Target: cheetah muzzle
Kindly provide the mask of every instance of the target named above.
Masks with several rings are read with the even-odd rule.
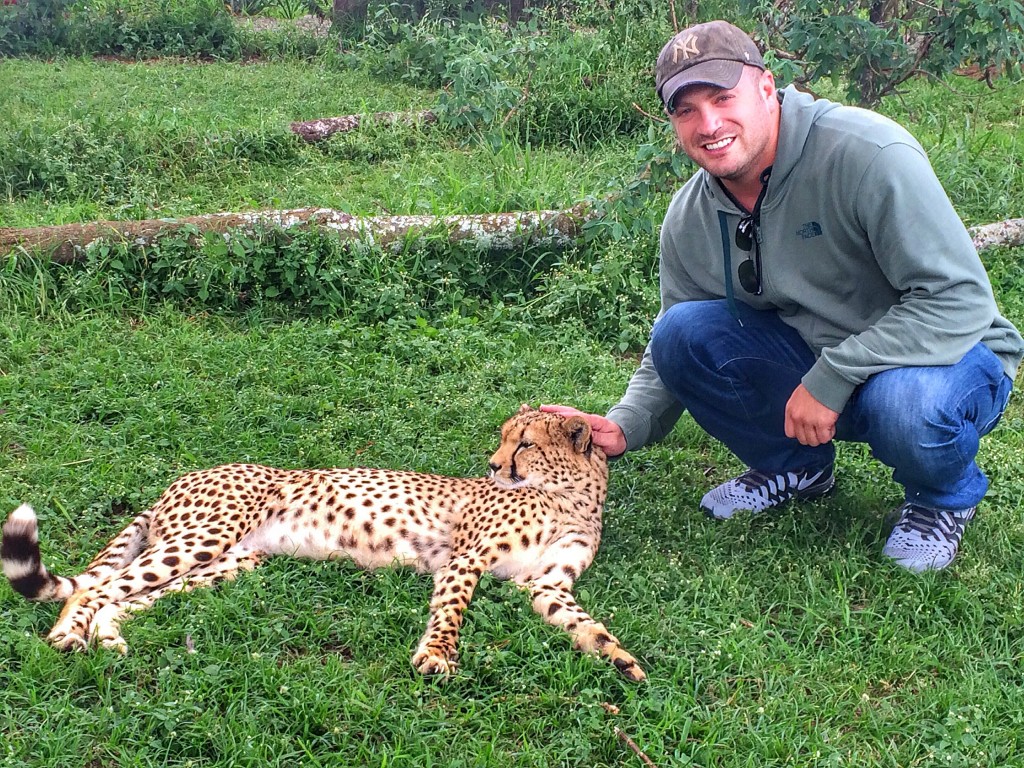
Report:
[[[531,594],[533,608],[546,621],[570,632],[578,649],[605,657],[630,681],[644,680],[645,672],[606,627],[589,616],[574,600],[572,584],[590,564],[599,546],[608,475],[607,458],[592,442],[590,428],[585,419],[538,412],[525,406],[503,425],[500,445],[491,458],[487,478],[455,478],[385,469],[286,470],[246,464],[231,464],[187,474],[174,482],[151,508],[141,513],[96,556],[83,573],[72,578],[51,574],[41,562],[36,514],[27,504],[15,510],[4,524],[0,558],[12,587],[30,600],[67,601],[47,640],[60,650],[85,649],[92,643],[126,652],[119,626],[128,613],[146,608],[168,592],[185,591],[231,578],[275,554],[320,559],[348,558],[367,570],[400,563],[434,575],[429,621],[411,662],[423,674],[449,675],[456,668],[459,628],[475,587],[484,571],[513,582]]]

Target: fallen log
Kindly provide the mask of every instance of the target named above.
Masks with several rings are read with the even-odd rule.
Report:
[[[979,251],[994,247],[1015,247],[1024,245],[1024,218],[1017,218],[969,228],[973,243]]]
[[[497,251],[518,249],[528,245],[568,246],[580,239],[585,223],[601,218],[601,210],[586,202],[567,209],[439,217],[426,215],[362,217],[331,209],[317,208],[210,214],[179,218],[124,221],[104,221],[32,228],[0,228],[0,256],[17,248],[41,252],[57,263],[68,263],[79,259],[88,248],[101,241],[131,243],[140,246],[153,246],[161,237],[189,231],[223,233],[234,231],[252,234],[272,228],[285,230],[320,228],[334,233],[343,240],[398,250],[416,238],[445,237],[452,243],[471,243],[478,248]],[[1015,247],[1024,245],[1024,218],[1007,220],[969,228],[974,244],[979,251],[995,247]]]
[[[599,216],[590,204],[582,203],[569,209],[439,217],[427,215],[361,217],[327,208],[310,208],[242,213],[218,213],[179,218],[124,221],[106,221],[31,228],[0,228],[0,255],[18,248],[47,255],[55,263],[69,263],[80,259],[89,248],[100,242],[133,244],[142,247],[151,246],[167,235],[196,232],[257,234],[268,229],[297,230],[317,228],[332,232],[342,240],[390,249],[399,249],[418,239],[444,237],[451,243],[469,243],[481,249],[500,251],[519,249],[528,245],[567,246],[581,238],[583,224]]]
[[[357,114],[323,118],[307,121],[297,121],[290,124],[290,130],[309,143],[321,141],[336,133],[355,130],[365,121],[384,124],[404,123],[409,125],[418,124],[430,124],[437,121],[437,115],[429,110],[409,113],[395,112],[377,112],[367,116]]]

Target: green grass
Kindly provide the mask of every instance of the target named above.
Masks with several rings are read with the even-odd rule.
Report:
[[[338,72],[301,64],[116,64],[68,59],[55,66],[40,62],[0,60],[0,79],[11,85],[0,92],[0,109],[12,117],[0,131],[0,219],[8,226],[30,226],[95,220],[185,216],[219,210],[309,207],[331,207],[362,215],[479,213],[570,206],[587,194],[604,192],[609,179],[630,168],[635,145],[632,141],[587,150],[507,145],[488,150],[466,134],[446,135],[435,128],[372,129],[336,136],[321,145],[304,145],[289,132],[290,121],[391,110],[414,111],[431,107],[436,94],[378,82],[356,71]],[[10,180],[15,178],[27,190],[20,193]]]
[[[986,441],[982,459],[998,489],[969,530],[962,558],[947,572],[915,577],[883,563],[879,552],[899,493],[886,471],[855,446],[842,447],[840,494],[826,502],[795,507],[753,522],[710,524],[696,510],[704,489],[736,470],[736,462],[686,420],[668,442],[615,463],[602,551],[578,585],[580,601],[609,625],[646,667],[651,679],[638,687],[622,681],[610,666],[574,653],[567,638],[532,615],[526,597],[488,577],[473,602],[462,642],[462,671],[446,684],[421,680],[407,662],[425,620],[431,581],[408,571],[361,572],[349,566],[278,559],[234,584],[166,599],[125,625],[130,654],[60,655],[41,642],[58,606],[29,604],[0,585],[0,716],[6,735],[0,760],[17,765],[639,765],[612,729],[628,732],[658,765],[1010,765],[1021,747],[1019,701],[1024,633],[1017,554],[1024,544],[1020,479],[1022,411],[1016,402],[1001,429]],[[363,327],[360,323],[186,316],[171,308],[134,319],[110,312],[5,317],[0,357],[3,436],[0,446],[0,509],[28,500],[39,509],[46,561],[59,572],[74,572],[132,515],[185,470],[236,460],[258,460],[283,466],[376,465],[464,475],[481,473],[501,422],[522,401],[559,400],[598,410],[614,400],[632,369],[632,361],[615,359],[574,326],[533,330],[499,317],[487,325],[452,318],[431,328]]]
[[[627,684],[609,665],[573,652],[568,638],[533,615],[525,595],[485,577],[467,616],[458,675],[445,683],[420,679],[408,662],[427,616],[431,579],[401,569],[364,573],[346,564],[277,559],[232,584],[165,599],[124,625],[130,654],[59,655],[43,642],[59,606],[28,604],[0,582],[0,766],[13,768],[167,766],[643,766],[614,730],[629,734],[657,766],[1013,766],[1022,764],[1024,619],[1019,557],[1024,545],[1024,408],[1016,395],[1001,425],[984,443],[980,460],[994,484],[955,564],[947,572],[914,576],[885,563],[880,553],[901,496],[889,473],[859,446],[840,446],[838,495],[751,521],[711,524],[696,509],[702,493],[740,467],[686,417],[666,442],[614,462],[601,552],[576,585],[580,602],[614,631],[650,674],[644,685]],[[649,291],[656,242],[646,239],[586,249],[559,266],[560,275],[523,307],[518,292],[456,315],[433,309],[420,317],[370,323],[358,315],[296,317],[270,304],[246,314],[229,314],[191,299],[173,306],[108,299],[87,284],[73,297],[39,290],[43,272],[7,273],[0,283],[0,513],[30,501],[41,517],[44,558],[59,573],[80,570],[107,539],[183,472],[230,461],[258,461],[285,467],[369,465],[463,475],[482,474],[501,422],[523,402],[564,402],[600,412],[618,399],[636,360],[616,353],[618,311],[634,323]],[[223,65],[0,61],[3,174],[17,163],[40,161],[61,183],[26,195],[0,189],[0,220],[6,226],[275,206],[329,205],[362,213],[450,213],[564,205],[607,190],[609,178],[631,175],[637,136],[579,150],[507,142],[491,149],[428,130],[368,131],[313,149],[288,142],[287,121],[349,112],[428,107],[436,95],[299,64]],[[1019,84],[992,93],[968,82],[954,99],[943,86],[918,86],[885,111],[912,124],[969,224],[1024,215]],[[1000,304],[1009,318],[1024,327],[1024,248],[984,253]]]

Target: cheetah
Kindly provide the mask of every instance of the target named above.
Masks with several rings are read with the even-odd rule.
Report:
[[[628,680],[642,681],[646,673],[611,633],[576,604],[572,584],[590,564],[599,545],[608,478],[607,456],[592,442],[590,426],[583,418],[546,413],[524,406],[502,426],[500,446],[490,459],[486,478],[454,478],[406,471],[366,468],[288,470],[250,464],[230,464],[186,474],[175,481],[154,504],[114,537],[81,574],[72,578],[51,574],[41,562],[36,513],[25,503],[13,512],[3,526],[0,559],[11,587],[31,601],[67,601],[47,640],[61,650],[87,649],[92,642],[124,653],[128,650],[119,627],[128,614],[145,608],[167,593],[209,585],[258,566],[267,556],[281,554],[317,559],[348,558],[366,570],[397,564],[433,574],[434,585],[427,627],[412,657],[412,664],[421,674],[447,676],[457,669],[457,643],[464,612],[484,571],[527,590],[534,609],[544,620],[569,632],[577,649],[607,658]]]

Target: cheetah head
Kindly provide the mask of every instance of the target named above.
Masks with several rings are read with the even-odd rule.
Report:
[[[500,446],[490,459],[490,478],[498,485],[505,488],[531,487],[551,491],[566,491],[598,476],[607,477],[607,460],[602,450],[593,444],[590,425],[580,416],[567,417],[539,411],[525,405],[503,425]]]

